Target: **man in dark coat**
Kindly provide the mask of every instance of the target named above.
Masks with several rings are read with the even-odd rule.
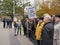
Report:
[[[7,29],[9,26],[9,17],[7,17],[6,21],[7,19]]]
[[[12,28],[12,18],[9,18],[9,28]]]
[[[6,18],[4,18],[3,21],[3,28],[5,28],[6,24]]]
[[[53,45],[53,29],[54,31],[53,23],[49,22],[44,26],[43,31],[43,45]]]
[[[42,38],[42,45],[53,45],[53,38],[54,26],[52,22],[51,21],[51,17],[50,16],[46,16],[45,14],[44,19],[45,24],[46,23],[43,29]]]

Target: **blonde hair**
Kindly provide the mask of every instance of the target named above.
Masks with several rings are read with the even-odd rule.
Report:
[[[44,18],[47,18],[48,20],[52,20],[52,17],[47,13],[45,13],[44,16]]]

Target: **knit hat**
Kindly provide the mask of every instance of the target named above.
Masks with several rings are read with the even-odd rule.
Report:
[[[60,14],[58,14],[56,15],[54,16],[60,18]]]

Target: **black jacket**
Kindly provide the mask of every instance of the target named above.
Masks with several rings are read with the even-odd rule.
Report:
[[[14,27],[17,27],[17,23],[15,21],[14,23]]]
[[[53,23],[49,22],[47,23],[46,23],[43,29],[42,38],[42,45],[53,45],[53,37],[54,27]]]

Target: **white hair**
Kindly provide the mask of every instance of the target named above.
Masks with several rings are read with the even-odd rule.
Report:
[[[44,18],[47,18],[48,20],[52,20],[52,17],[47,13],[45,13],[44,16]]]

